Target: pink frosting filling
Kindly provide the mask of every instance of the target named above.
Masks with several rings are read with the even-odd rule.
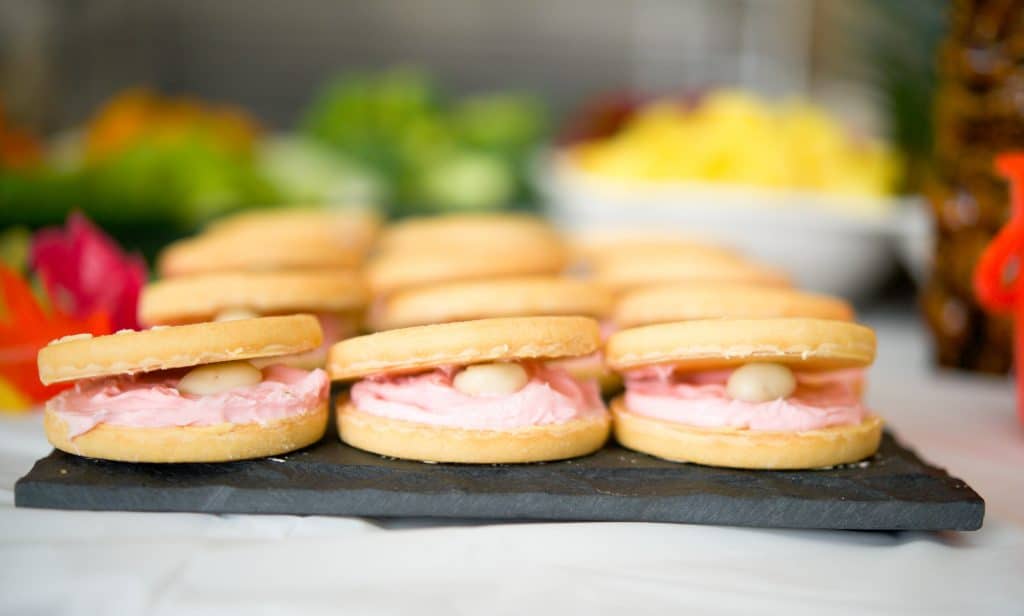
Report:
[[[358,410],[382,417],[425,424],[468,429],[498,430],[563,423],[578,419],[599,417],[607,413],[595,381],[577,381],[565,370],[537,363],[523,364],[530,376],[529,382],[519,391],[506,395],[468,395],[453,388],[453,378],[461,368],[445,367],[421,374],[398,376],[375,376],[356,382],[351,389],[351,401]]]
[[[263,381],[253,386],[237,388],[217,395],[199,396],[182,394],[174,387],[186,371],[178,370],[80,381],[72,388],[56,396],[49,407],[69,424],[69,437],[75,437],[85,433],[102,423],[128,427],[147,428],[185,426],[206,426],[224,423],[264,423],[293,416],[299,416],[315,409],[327,399],[329,380],[324,370],[307,371],[274,364],[263,369]]]
[[[548,364],[566,370],[573,374],[582,375],[600,375],[608,372],[605,362],[603,351],[599,350],[584,356],[553,360]],[[619,329],[611,320],[600,320],[599,324],[601,340],[604,342]]]
[[[326,363],[330,347],[337,342],[356,334],[356,327],[354,321],[350,316],[331,313],[317,313],[316,316],[321,326],[323,335],[321,345],[315,349],[282,358],[271,358],[265,361],[282,361],[287,365],[304,369],[311,369],[323,367]],[[256,366],[261,366],[267,364],[255,361]]]
[[[595,352],[584,356],[550,361],[549,365],[568,371],[572,374],[581,375],[598,375],[606,371],[603,355],[599,350]]]
[[[796,373],[797,389],[790,397],[759,403],[751,403],[730,398],[726,393],[726,383],[732,371],[724,371],[675,374],[670,366],[657,366],[631,371],[625,375],[626,392],[624,401],[631,412],[657,419],[706,428],[732,428],[771,431],[806,431],[841,425],[859,424],[869,413],[859,400],[863,374],[862,370],[848,370],[825,373]]]

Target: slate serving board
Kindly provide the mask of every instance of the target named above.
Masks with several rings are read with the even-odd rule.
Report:
[[[783,528],[874,530],[976,530],[983,524],[984,501],[962,481],[926,464],[887,433],[877,456],[863,463],[815,471],[744,471],[666,462],[612,445],[589,457],[555,463],[504,466],[432,465],[384,458],[348,447],[329,432],[323,441],[305,450],[274,458],[221,464],[131,464],[82,458],[55,451],[41,460],[15,485],[16,506],[63,509],[460,518],[601,521],[650,521]]]

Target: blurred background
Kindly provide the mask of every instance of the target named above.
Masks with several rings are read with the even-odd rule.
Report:
[[[1006,218],[1006,187],[991,170],[992,155],[1020,143],[1019,3],[999,1],[879,0],[525,0],[513,3],[494,0],[266,1],[0,0],[0,247],[12,262],[35,228],[62,223],[72,210],[82,211],[130,250],[152,258],[163,245],[226,213],[251,207],[368,205],[388,216],[511,209],[539,211],[567,231],[636,227],[713,238],[791,272],[802,286],[846,296],[864,307],[881,300],[912,302],[921,289],[925,318],[937,336],[937,356],[943,364],[1005,373],[1009,365],[1009,325],[984,316],[972,297],[969,277],[978,254]]]

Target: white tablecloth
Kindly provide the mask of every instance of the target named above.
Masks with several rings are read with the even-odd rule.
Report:
[[[936,372],[927,367],[923,335],[908,317],[889,314],[869,319],[880,329],[880,358],[873,372],[869,400],[905,442],[912,443],[923,456],[964,478],[987,499],[985,528],[973,533],[888,533],[784,531],[634,523],[440,523],[424,520],[391,522],[319,517],[68,512],[13,508],[13,482],[48,450],[36,416],[0,418],[0,614],[259,614],[268,613],[336,614],[586,613],[595,614],[683,613],[688,607],[697,613],[878,614],[1024,614],[1024,429],[1016,422],[1011,384],[999,379]]]

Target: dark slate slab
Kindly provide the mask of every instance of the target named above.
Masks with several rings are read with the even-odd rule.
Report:
[[[755,472],[670,463],[612,445],[592,456],[564,462],[511,466],[431,465],[384,458],[345,446],[329,434],[322,442],[305,450],[276,458],[220,464],[130,464],[82,458],[55,451],[41,460],[15,485],[16,506],[62,509],[457,518],[512,520],[647,521],[785,528],[881,530],[976,530],[983,524],[984,501],[962,481],[922,461],[887,434],[877,455],[867,462],[825,470]]]

